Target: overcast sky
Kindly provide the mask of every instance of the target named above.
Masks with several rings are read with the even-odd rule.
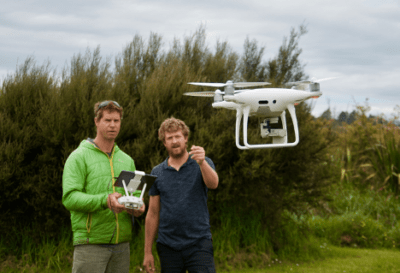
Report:
[[[217,37],[220,41],[227,41],[236,53],[242,54],[245,38],[256,39],[260,46],[266,46],[264,61],[268,60],[276,55],[284,37],[289,35],[292,27],[297,27],[303,23],[307,25],[308,33],[301,38],[299,45],[303,50],[300,58],[305,65],[305,72],[312,78],[338,77],[337,79],[321,83],[322,96],[315,102],[313,114],[318,116],[330,106],[336,115],[343,111],[351,112],[357,104],[363,105],[368,97],[372,115],[383,113],[389,118],[395,113],[394,108],[400,104],[400,0],[306,0],[290,0],[272,1],[250,0],[157,1],[111,0],[58,1],[50,0],[10,1],[0,0],[0,81],[3,81],[7,74],[13,74],[17,66],[30,56],[34,57],[39,66],[49,59],[53,68],[60,70],[69,64],[74,54],[84,53],[87,48],[94,49],[99,45],[103,57],[116,57],[137,33],[147,40],[151,32],[162,35],[165,47],[168,48],[174,38],[181,38],[193,34],[202,23],[206,26],[207,40],[210,51],[214,49]]]

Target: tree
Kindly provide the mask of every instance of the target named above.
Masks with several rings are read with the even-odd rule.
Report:
[[[266,81],[272,83],[271,87],[276,86],[280,86],[285,83],[288,82],[298,81],[306,79],[307,77],[304,72],[304,65],[301,64],[299,57],[302,52],[298,45],[299,40],[303,35],[307,33],[306,25],[300,25],[298,32],[293,27],[288,40],[286,36],[283,40],[283,43],[279,49],[278,56],[268,61],[266,65],[266,69],[267,73]]]
[[[250,41],[248,36],[244,44],[244,53],[241,59],[239,69],[242,79],[249,82],[255,81],[254,82],[264,81],[266,76],[265,71],[266,67],[261,64],[263,55],[264,53],[265,47],[258,48],[258,42],[255,40]]]
[[[229,80],[234,80],[237,76],[237,65],[239,57],[237,53],[233,52],[227,41],[223,42],[217,41],[215,49],[215,53],[209,52],[207,55],[204,67],[203,75],[211,82],[218,82],[223,83]]]
[[[66,159],[82,140],[95,135],[93,105],[98,101],[109,99],[118,101],[124,108],[122,127],[116,142],[122,149],[134,158],[137,169],[148,172],[168,156],[162,143],[158,141],[157,130],[164,119],[173,116],[184,120],[191,130],[189,145],[194,144],[205,147],[208,156],[213,159],[220,177],[220,187],[215,191],[210,191],[210,206],[214,212],[212,216],[212,223],[218,225],[218,213],[223,205],[237,207],[237,200],[244,200],[243,209],[258,209],[263,216],[265,226],[273,230],[279,228],[283,211],[299,212],[308,204],[316,204],[323,196],[322,187],[329,172],[322,163],[325,159],[325,150],[331,138],[322,121],[315,121],[311,116],[309,106],[301,103],[296,109],[300,130],[300,144],[294,148],[241,151],[235,145],[235,112],[213,109],[211,98],[202,99],[183,96],[184,92],[195,90],[188,82],[205,81],[223,82],[233,78],[256,77],[268,79],[272,71],[260,64],[263,49],[258,49],[256,40],[246,42],[250,53],[244,59],[232,50],[227,42],[217,42],[214,54],[205,45],[205,32],[201,27],[194,35],[184,38],[183,44],[176,38],[169,51],[161,52],[161,37],[153,33],[146,44],[139,35],[117,57],[115,71],[110,71],[110,60],[102,61],[99,48],[73,57],[69,70],[65,69],[59,81],[54,80],[47,67],[38,68],[29,62],[5,81],[0,98],[0,132],[1,150],[0,180],[1,194],[0,203],[3,213],[0,219],[4,233],[12,228],[10,217],[16,221],[36,222],[42,232],[53,233],[62,225],[69,225],[68,213],[61,203],[61,192],[62,170]],[[305,78],[298,55],[302,52],[298,47],[297,40],[300,34],[292,30],[290,40],[282,46],[276,58],[277,70],[275,85],[288,80]],[[256,128],[249,128],[249,141],[253,143],[259,141],[258,123]],[[256,69],[238,69],[245,59],[254,64]],[[292,122],[288,114],[289,140],[293,141]],[[25,181],[18,185],[15,181]]]
[[[338,122],[340,123],[344,123],[343,122],[347,123],[348,118],[348,114],[349,115],[347,111],[345,112],[343,111],[339,114],[338,118]]]
[[[51,170],[52,175],[56,172],[53,164],[47,168],[39,163],[45,159],[42,155],[43,150],[50,148],[47,142],[43,140],[41,130],[43,124],[39,117],[46,106],[51,100],[56,84],[51,72],[49,63],[37,67],[33,58],[29,57],[17,70],[14,75],[10,75],[4,80],[0,97],[0,174],[0,190],[1,194],[0,207],[3,212],[0,217],[0,227],[2,234],[8,234],[19,224],[31,224],[33,220],[44,220],[45,216],[49,216],[46,204],[52,204],[51,199],[57,198],[51,187],[55,181],[49,182],[42,176],[44,169]],[[50,187],[43,189],[41,185],[50,183]],[[60,217],[56,214],[53,219]]]
[[[355,120],[356,122],[357,117],[357,113],[354,109],[349,115],[347,121],[348,124],[352,124]]]
[[[331,120],[332,118],[332,114],[330,108],[329,108],[323,112],[320,117],[321,118],[325,119],[326,120]]]

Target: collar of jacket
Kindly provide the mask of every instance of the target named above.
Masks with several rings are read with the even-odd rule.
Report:
[[[81,142],[79,146],[82,147],[90,149],[90,150],[94,150],[99,151],[105,153],[102,151],[96,146],[92,143],[86,139],[82,141]],[[118,152],[120,150],[116,143],[114,143],[113,151],[112,154],[114,154]]]

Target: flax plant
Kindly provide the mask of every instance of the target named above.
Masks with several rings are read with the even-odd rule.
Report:
[[[381,141],[373,145],[369,148],[367,148],[370,163],[364,164],[363,166],[372,168],[374,172],[370,176],[369,178],[376,177],[379,181],[383,181],[382,188],[386,188],[388,187],[393,191],[396,196],[399,194],[400,176],[400,138],[395,134],[400,132],[399,128],[392,123],[386,126],[382,126],[381,131]]]

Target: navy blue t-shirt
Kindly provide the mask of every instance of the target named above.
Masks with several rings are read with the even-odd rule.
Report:
[[[207,195],[208,189],[203,180],[200,168],[196,161],[189,157],[186,163],[182,164],[178,172],[175,168],[168,166],[168,157],[164,162],[153,168],[151,174],[158,176],[149,192],[150,196],[160,195],[160,210],[158,236],[157,242],[170,247],[178,251],[196,243],[200,239],[204,238],[211,239],[211,235],[207,202]],[[215,169],[212,160],[207,157],[205,159],[210,166]]]

